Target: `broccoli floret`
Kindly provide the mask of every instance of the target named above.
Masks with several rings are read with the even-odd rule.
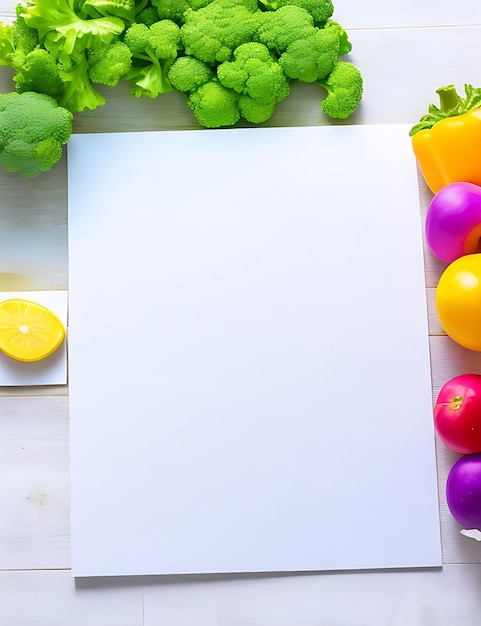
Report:
[[[217,82],[212,81],[203,85],[189,96],[188,103],[199,123],[203,126],[209,128],[217,128],[234,125],[240,118],[240,114],[238,106],[239,95],[232,90],[226,88]]]
[[[349,53],[352,49],[352,45],[348,38],[347,34],[343,27],[337,22],[333,20],[328,20],[324,26],[325,30],[332,29],[337,33],[339,40],[339,49],[338,56],[342,56]]]
[[[307,38],[311,36],[316,32],[313,19],[309,12],[299,6],[287,5],[275,11],[261,13],[262,19],[255,38],[277,54],[284,52],[294,41]]]
[[[180,39],[180,28],[173,20],[163,19],[153,24],[150,28],[150,33],[149,42],[157,58],[164,60],[175,60],[177,56],[178,52],[181,48]]]
[[[153,5],[149,5],[137,13],[135,21],[146,25],[149,27],[156,22],[159,21],[159,15],[157,11]]]
[[[16,73],[14,77],[17,92],[22,93],[28,91],[32,91],[49,95],[55,97],[59,96],[63,90],[63,83],[60,77],[59,68],[54,58],[47,50],[38,47],[24,56],[17,54],[15,58],[15,65]]]
[[[132,54],[137,55],[145,55],[145,50],[149,45],[150,29],[147,25],[139,23],[135,23],[127,29],[124,35],[123,41],[129,48]]]
[[[16,49],[20,49],[25,54],[26,54],[36,48],[39,43],[39,37],[37,32],[35,29],[28,26],[25,20],[26,7],[20,4],[17,4],[16,9],[16,18],[12,26],[13,28],[13,35],[14,45]]]
[[[210,66],[202,61],[194,57],[184,56],[176,59],[169,71],[168,77],[173,87],[179,91],[184,92],[192,92],[196,90],[202,85],[212,80],[214,76],[214,72]]]
[[[219,65],[217,69],[217,77],[221,84],[232,89],[241,95],[239,102],[239,107],[242,117],[251,122],[256,123],[264,122],[272,116],[275,105],[289,95],[290,89],[285,75],[280,66],[272,57],[267,47],[257,42],[248,42],[238,47],[234,52],[234,60],[225,62]]]
[[[161,93],[172,91],[172,87],[168,77],[168,73],[177,56],[178,51],[181,47],[180,40],[180,27],[171,20],[160,20],[149,27],[141,23],[136,23],[129,27],[124,36],[123,40],[130,50],[132,55],[132,68],[125,77],[131,81],[132,87],[131,92],[137,97],[145,96],[155,98]]]
[[[339,52],[339,38],[337,32],[333,29],[316,29],[312,35],[306,38],[296,40],[289,44],[286,50],[279,58],[279,63],[285,73],[289,78],[311,83],[324,78],[331,73],[338,60]]]
[[[199,10],[199,9],[203,8],[212,2],[212,0],[152,0],[152,5],[156,10],[158,15],[158,19],[170,19],[181,25],[184,21],[184,14],[187,9]]]
[[[72,115],[70,111],[58,106],[56,100],[48,95],[31,92],[18,93],[12,92],[0,95],[0,163],[8,172],[17,172],[28,177],[36,177],[42,172],[49,171],[62,156],[62,145],[67,142],[72,132]]]
[[[27,26],[23,17],[24,7],[18,4],[16,10],[17,20],[12,25],[4,25],[0,23],[0,65],[8,65],[15,70],[14,80],[16,84],[16,91],[20,93],[27,91],[34,91],[47,94],[56,97],[62,92],[62,82],[60,78],[59,71],[55,58],[46,50],[40,47],[37,32]]]
[[[89,67],[88,71],[90,79],[93,83],[115,86],[127,73],[131,69],[131,64],[132,55],[128,47],[125,43],[119,41],[100,49],[88,50],[88,63]]]
[[[22,65],[24,61],[25,56],[39,46],[39,40],[37,31],[27,26],[23,16],[25,9],[22,5],[17,5],[16,10],[16,20],[11,24],[2,24],[0,21],[0,65],[7,65],[15,69],[17,65]]]
[[[334,8],[332,0],[258,0],[266,9],[275,11],[284,6],[291,5],[298,6],[308,11],[311,15],[316,26],[322,26],[333,15]]]
[[[358,69],[349,62],[342,61],[337,63],[333,70],[328,77],[318,82],[327,90],[328,95],[321,103],[322,110],[330,117],[334,119],[345,119],[357,108],[362,98],[363,92],[363,82],[362,77]]]
[[[259,11],[255,0],[215,0],[206,7],[196,11],[189,9],[184,14],[185,22],[181,28],[181,39],[187,55],[193,56],[207,63],[214,64],[230,60],[233,52],[238,46],[252,40],[259,26],[261,17],[263,13]]]

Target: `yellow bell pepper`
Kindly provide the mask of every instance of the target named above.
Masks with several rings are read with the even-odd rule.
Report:
[[[432,104],[429,108],[429,113],[425,116],[411,129],[412,147],[422,174],[430,190],[435,193],[448,184],[455,182],[470,182],[481,186],[481,89],[476,89],[469,85],[465,85],[466,99],[461,98],[457,93],[454,86],[450,85],[436,90],[440,98],[440,108]]]

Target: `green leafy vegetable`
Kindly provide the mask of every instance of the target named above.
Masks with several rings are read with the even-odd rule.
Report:
[[[88,73],[90,80],[94,83],[102,84],[110,86],[114,86],[130,71],[132,64],[132,55],[130,50],[125,43],[118,41],[100,49],[95,49],[88,51]]]
[[[220,83],[211,81],[206,83],[200,87],[189,96],[188,103],[200,124],[208,128],[216,128],[224,126],[231,126],[241,119],[238,105],[239,96],[234,91],[224,87]]]
[[[349,62],[343,61],[336,64],[332,72],[323,80],[318,82],[327,90],[328,95],[321,103],[322,110],[333,119],[345,119],[351,115],[360,103],[363,92],[363,82],[359,70]]]
[[[230,60],[235,49],[242,44],[253,40],[259,26],[262,13],[257,10],[257,0],[215,0],[205,7],[196,11],[188,9],[185,14],[185,22],[181,28],[181,38],[186,54],[197,58],[207,63],[214,64]]]
[[[159,94],[173,91],[168,77],[168,73],[177,56],[177,52],[180,48],[180,28],[174,21],[165,19],[154,23],[150,27],[145,24],[137,23],[130,26],[126,32],[123,40],[131,53],[133,61],[131,70],[126,74],[126,78],[132,82],[132,92],[136,97],[147,96],[155,99]]]
[[[240,112],[243,118],[252,123],[262,123],[272,116],[276,104],[288,96],[290,91],[289,83],[281,67],[272,57],[267,47],[257,42],[248,42],[237,47],[234,52],[234,60],[225,62],[219,65],[217,69],[217,76],[220,83],[225,87],[229,87],[240,95],[238,104]]]
[[[27,93],[43,94],[54,99],[59,108],[74,113],[98,108],[106,102],[96,85],[116,86],[120,81],[129,81],[133,96],[155,98],[174,89],[186,94],[186,102],[200,125],[210,128],[231,126],[243,120],[252,124],[263,124],[273,116],[277,105],[290,94],[292,82],[317,83],[325,88],[327,94],[320,104],[321,110],[332,119],[345,119],[357,108],[363,96],[362,74],[350,62],[339,60],[351,51],[351,44],[344,28],[333,19],[333,0],[25,0],[16,7],[16,18],[12,24],[0,24],[0,65],[10,66],[14,71],[13,78],[17,95]],[[435,116],[440,114],[433,108],[429,111]]]
[[[0,94],[0,163],[8,172],[17,172],[28,177],[37,177],[41,172],[49,171],[62,156],[62,145],[67,143],[72,131],[72,113],[58,105],[55,99],[47,95],[33,92],[25,92],[21,94],[13,92],[5,94]]]

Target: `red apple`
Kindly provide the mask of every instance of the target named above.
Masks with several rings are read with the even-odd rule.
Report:
[[[447,447],[461,454],[469,454],[481,452],[481,375],[475,374],[465,374],[455,377],[448,381],[442,388],[437,398],[434,409],[434,422],[436,430],[440,438]]]

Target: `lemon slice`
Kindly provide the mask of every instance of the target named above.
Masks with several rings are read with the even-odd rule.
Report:
[[[65,336],[65,331],[62,323],[52,311],[38,303],[18,298],[14,298],[0,302],[0,350],[10,357],[18,361],[29,362],[38,361],[50,355],[60,346]]]

